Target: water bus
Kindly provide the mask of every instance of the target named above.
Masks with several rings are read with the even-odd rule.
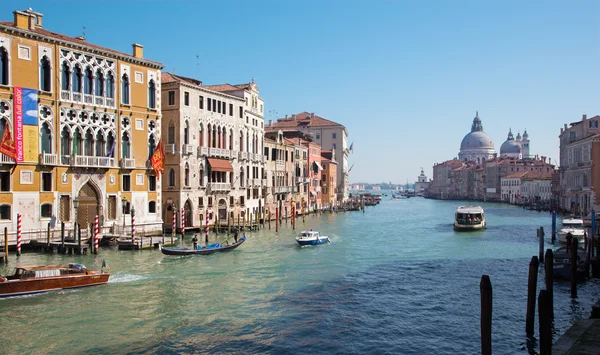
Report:
[[[483,208],[480,206],[461,206],[457,208],[455,215],[454,228],[456,230],[478,230],[486,228],[486,222]]]

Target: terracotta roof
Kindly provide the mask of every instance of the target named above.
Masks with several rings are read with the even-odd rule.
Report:
[[[312,127],[335,126],[339,126],[344,127],[340,124],[312,114],[307,112],[303,112],[298,114],[297,114],[292,118],[281,118],[276,121],[272,123],[270,128],[280,128],[303,127]]]
[[[530,173],[525,177],[525,180],[551,180],[552,178],[552,174],[550,173],[528,172]]]
[[[28,32],[55,39],[60,40],[71,43],[77,45],[81,45],[106,52],[114,55],[127,57],[132,59],[150,63],[160,67],[164,69],[164,65],[161,63],[143,58],[137,58],[130,54],[118,51],[108,48],[96,45],[85,41],[85,40],[72,37],[57,33],[42,28],[28,29],[17,28],[12,21],[4,22],[0,22],[0,26],[10,27],[11,29],[15,29],[21,31]]]
[[[222,84],[220,85],[210,85],[204,86],[204,88],[215,91],[220,92],[226,92],[239,91],[244,89],[234,86],[230,84]]]
[[[161,75],[161,83],[178,82],[183,81],[193,85],[200,86],[202,86],[202,82],[199,80],[191,78],[189,78],[177,75],[167,72],[162,72]]]
[[[527,171],[520,171],[522,172],[517,172],[506,176],[501,179],[506,179],[521,178],[525,177],[528,173]]]
[[[266,137],[263,138],[264,142],[271,143],[275,143],[277,142],[273,139]]]

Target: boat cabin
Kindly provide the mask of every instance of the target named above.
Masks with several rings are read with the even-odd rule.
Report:
[[[319,232],[317,231],[302,231],[299,236],[299,238],[305,239],[306,238],[318,238],[319,236]]]
[[[7,277],[8,280],[29,279],[39,278],[46,277],[55,277],[76,274],[85,274],[87,271],[84,265],[80,264],[69,264],[69,266],[57,265],[36,266],[26,267],[19,267],[15,268],[14,274]]]
[[[478,225],[485,221],[484,211],[482,207],[478,206],[462,206],[457,209],[456,213],[455,218],[456,223],[463,225]]]

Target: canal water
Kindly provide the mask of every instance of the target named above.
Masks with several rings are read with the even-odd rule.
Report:
[[[9,266],[0,270],[3,275],[16,265],[77,262],[98,270],[104,258],[109,262],[111,275],[108,285],[0,300],[1,323],[0,353],[109,354],[169,354],[190,353],[247,354],[480,354],[480,300],[479,285],[482,274],[490,275],[493,288],[493,352],[499,354],[535,354],[537,343],[525,337],[525,323],[528,263],[538,251],[536,228],[543,226],[547,232],[546,243],[550,243],[551,219],[550,214],[530,211],[508,205],[483,203],[489,228],[482,232],[458,233],[452,230],[453,214],[460,201],[441,201],[418,198],[394,200],[385,197],[380,205],[361,212],[325,214],[299,219],[296,232],[285,221],[279,233],[267,228],[249,233],[247,242],[233,252],[204,256],[178,257],[162,255],[158,250],[122,251],[106,248],[97,255],[80,256],[25,254],[17,261],[13,254]],[[580,285],[578,299],[570,300],[568,281],[555,284],[555,340],[576,320],[589,317],[591,307],[600,297],[600,283],[594,279]],[[301,228],[318,230],[331,237],[331,244],[303,248],[297,247],[293,238]],[[227,234],[211,235],[211,241],[225,239]],[[538,290],[543,287],[543,271],[540,270]],[[191,244],[189,235],[183,244]]]

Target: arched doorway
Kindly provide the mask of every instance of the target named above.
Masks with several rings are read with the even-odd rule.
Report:
[[[218,212],[219,220],[227,220],[227,207],[226,200],[224,199],[220,199],[218,205]]]
[[[96,215],[100,216],[99,194],[92,184],[88,182],[81,188],[78,194],[79,205],[77,211],[77,222],[83,229],[88,227],[89,225],[93,225],[94,221]]]
[[[188,199],[185,204],[184,206],[185,224],[186,227],[192,227],[193,225],[193,209],[191,203],[192,202]]]

